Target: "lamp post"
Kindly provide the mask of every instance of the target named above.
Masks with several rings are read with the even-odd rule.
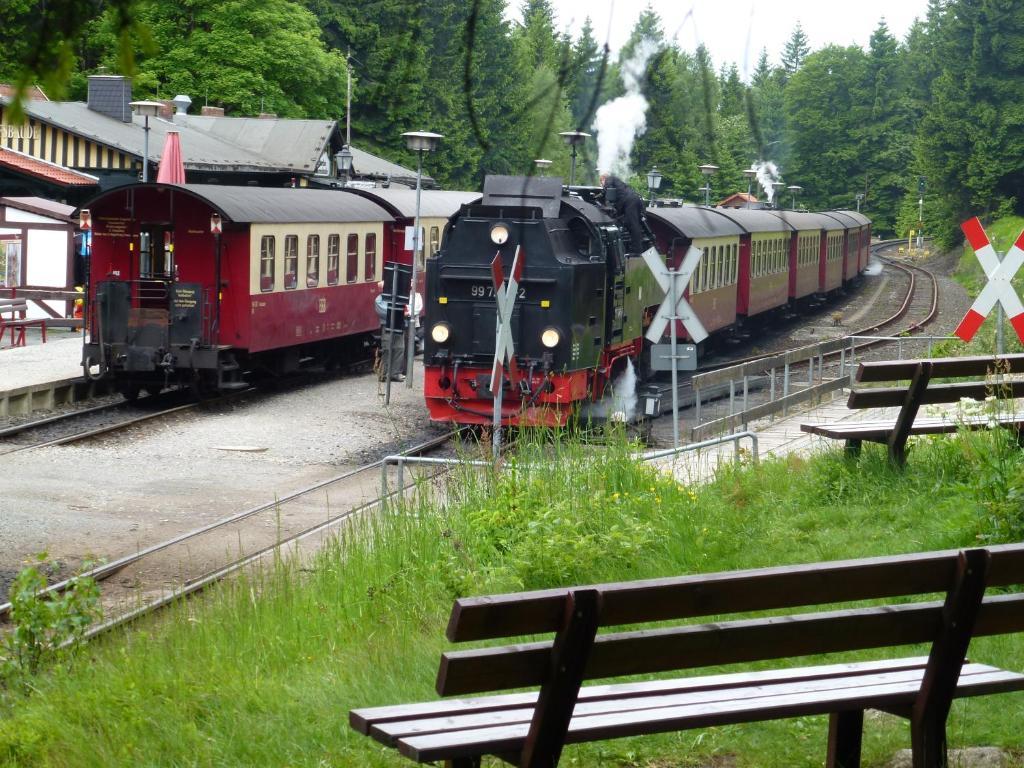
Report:
[[[856,210],[859,214],[861,204],[864,197],[864,193],[858,193],[855,196],[856,206]]]
[[[752,187],[753,181],[757,174],[757,170],[753,165],[749,168],[742,171],[743,175],[746,176],[748,183],[747,196],[748,194],[747,207],[748,209],[750,206],[750,196],[752,196]]]
[[[416,198],[412,262],[409,300],[410,304],[410,326],[408,332],[406,386],[411,389],[413,385],[413,368],[415,348],[415,331],[420,310],[415,301],[416,291],[417,261],[422,248],[422,236],[420,223],[422,163],[423,153],[435,150],[443,136],[436,133],[418,131],[402,133],[408,148],[418,153],[418,162],[416,182]]]
[[[143,161],[143,173],[142,182],[148,182],[148,167],[149,157],[148,153],[149,135],[149,118],[157,116],[160,110],[164,105],[160,102],[143,100],[131,102],[130,106],[135,114],[144,117],[144,138]]]
[[[786,186],[784,182],[775,181],[777,182],[772,182],[773,198],[774,204],[777,209],[781,207],[779,203],[779,195],[782,189]]]
[[[349,145],[345,144],[334,156],[338,174],[343,178],[343,185],[347,185],[353,165],[353,155]]]
[[[798,185],[788,185],[787,190],[791,192],[791,206],[794,211],[796,208],[795,203],[795,199],[798,194],[802,191],[802,187]]]
[[[647,180],[650,200],[649,204],[653,207],[655,200],[655,196],[656,192],[660,187],[661,182],[663,178],[661,172],[657,170],[656,166],[653,166],[647,175]]]
[[[577,153],[577,147],[583,144],[590,134],[579,131],[566,131],[559,134],[567,146],[571,147],[571,159],[570,186],[575,186],[575,173]]]
[[[221,313],[222,275],[221,240],[223,222],[219,213],[213,212],[210,219],[210,229],[215,238],[215,288],[216,292],[215,301],[215,312],[213,340],[215,344],[219,343],[219,336]]]
[[[552,161],[548,159],[539,158],[534,160],[536,166],[540,175],[542,176],[546,176],[547,169],[552,165]]]
[[[705,206],[710,206],[711,177],[719,170],[719,167],[711,164],[707,164],[699,166],[700,172],[707,177],[705,185],[702,189],[705,194]]]

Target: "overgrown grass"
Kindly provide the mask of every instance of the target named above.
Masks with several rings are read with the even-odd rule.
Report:
[[[807,460],[794,457],[753,467],[724,468],[714,483],[691,488],[632,460],[626,441],[613,438],[603,447],[586,446],[558,438],[529,441],[509,470],[499,476],[464,473],[448,490],[446,507],[434,507],[423,493],[412,505],[360,522],[307,566],[285,559],[263,572],[238,578],[143,624],[90,645],[72,661],[37,677],[31,692],[8,691],[0,704],[0,764],[12,766],[380,766],[404,764],[392,752],[347,728],[348,708],[431,698],[450,603],[456,595],[732,569],[971,545],[1011,529],[994,526],[991,482],[1014,488],[1024,473],[1020,452],[996,443],[1005,463],[981,473],[986,444],[1000,437],[978,432],[967,439],[943,438],[917,443],[904,474],[891,469],[883,451],[869,448],[855,461],[837,452]],[[737,726],[567,748],[564,766],[702,766],[726,755],[738,766],[818,766],[824,760],[825,718],[804,718],[776,723]],[[949,728],[951,745],[991,744],[1021,749],[1024,695],[1003,695],[956,703]],[[868,718],[864,765],[881,765],[909,740],[905,723],[885,715]],[[971,659],[1024,670],[1024,640],[1016,636],[972,644]]]

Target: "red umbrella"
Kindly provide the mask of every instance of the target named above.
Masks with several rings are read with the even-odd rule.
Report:
[[[161,183],[186,184],[185,171],[181,152],[179,132],[175,131],[168,131],[161,157],[156,182]]]

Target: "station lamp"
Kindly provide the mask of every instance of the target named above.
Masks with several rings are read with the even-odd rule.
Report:
[[[575,186],[575,173],[577,154],[577,147],[583,144],[591,134],[579,131],[566,131],[559,134],[567,146],[571,147],[571,157],[570,186]]]
[[[150,126],[149,125],[149,118],[157,116],[160,109],[164,106],[161,102],[144,100],[142,101],[134,101],[129,104],[135,114],[144,118],[144,137],[143,160],[143,171],[142,182],[148,182],[148,174],[149,156],[148,151]]]
[[[653,206],[656,192],[660,187],[663,176],[656,166],[653,166],[647,175],[647,182],[650,195],[650,205]]]

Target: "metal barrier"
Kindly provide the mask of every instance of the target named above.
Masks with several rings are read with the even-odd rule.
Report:
[[[780,412],[785,418],[790,407],[825,395],[852,384],[857,366],[856,353],[858,343],[883,341],[896,344],[898,359],[903,359],[904,347],[927,343],[926,355],[930,357],[934,342],[956,339],[950,336],[915,336],[906,337],[864,336],[847,336],[818,343],[769,357],[694,376],[691,382],[694,392],[695,425],[691,430],[689,438],[699,440],[709,435],[742,427],[745,431],[750,421]],[[713,387],[720,389],[728,385],[729,404],[728,415],[701,423],[702,389],[706,392]],[[768,397],[766,402],[750,407],[748,400],[752,380],[760,388],[768,388]],[[839,354],[839,377],[824,379],[825,356]],[[791,365],[807,364],[806,385],[793,391],[799,384],[792,378]],[[736,411],[737,383],[742,383],[742,407]],[[781,395],[777,396],[778,368],[782,368]]]
[[[751,456],[755,463],[759,460],[758,437],[753,431],[743,431],[674,448],[639,454],[637,458],[642,462],[677,455],[731,442],[735,444],[735,461],[740,461],[740,441],[748,438],[751,442]],[[439,466],[466,466],[490,468],[495,465],[491,462],[476,460],[469,460],[433,458],[398,455],[390,455],[381,460],[381,498],[388,496],[387,471],[389,465],[395,465],[398,471],[397,482],[399,488],[404,488],[404,467],[409,464],[415,464]]]

